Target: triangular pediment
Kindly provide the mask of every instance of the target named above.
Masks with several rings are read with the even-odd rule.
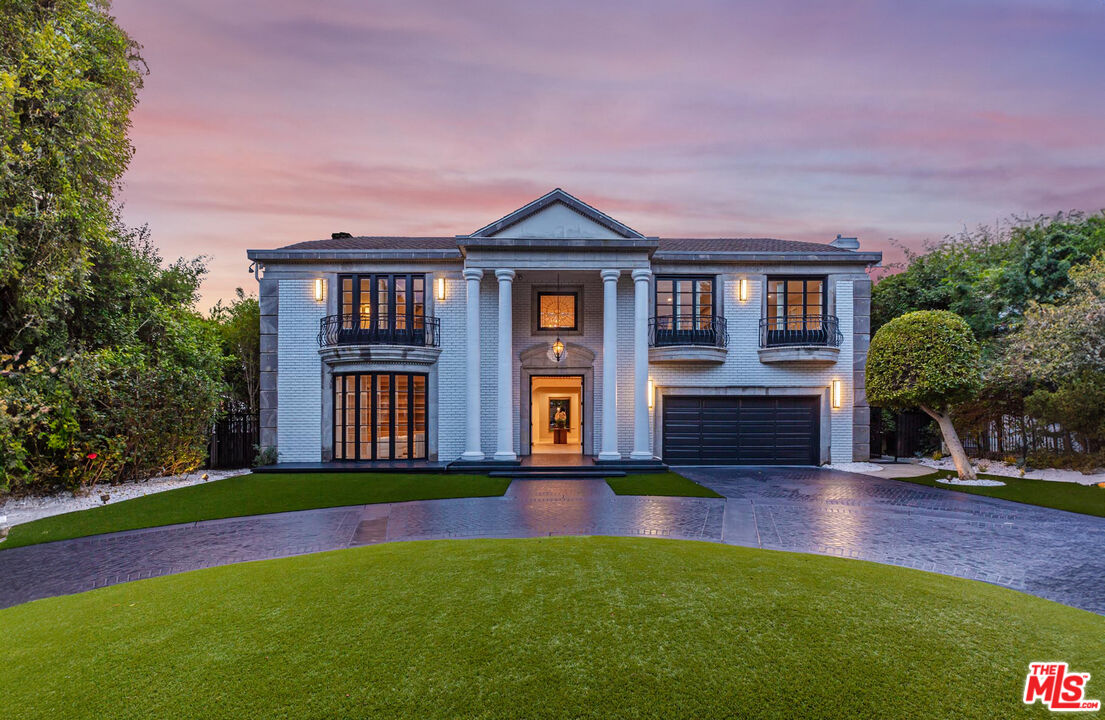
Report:
[[[558,188],[551,192],[471,234],[469,238],[533,238],[548,239],[552,238],[639,239],[645,236]]]

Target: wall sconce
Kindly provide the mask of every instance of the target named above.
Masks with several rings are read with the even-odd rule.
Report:
[[[441,301],[445,301],[445,278],[440,276],[436,280],[436,296],[437,300]]]
[[[747,278],[742,277],[738,279],[738,297],[741,302],[747,301],[748,297],[748,282]]]
[[[831,397],[832,407],[837,408],[841,408],[842,398],[842,382],[839,380],[833,380],[831,384]]]
[[[647,388],[648,406],[651,410],[654,406],[654,382],[650,377],[647,382]]]
[[[319,302],[323,301],[325,297],[325,281],[321,278],[316,278],[314,282],[314,299]]]

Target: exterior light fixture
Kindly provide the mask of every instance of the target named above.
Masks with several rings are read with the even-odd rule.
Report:
[[[553,357],[558,364],[563,357],[565,352],[565,345],[558,335],[552,345],[552,351]]]
[[[323,301],[325,296],[325,281],[321,278],[316,278],[314,282],[314,299],[319,302]]]
[[[441,301],[445,300],[445,281],[444,277],[439,276],[436,280],[436,291],[437,300]]]
[[[566,347],[558,333],[551,347],[551,353],[555,362],[560,363],[566,351]],[[557,291],[559,295],[560,287],[559,273],[557,275]],[[560,322],[558,312],[557,325],[559,326]]]
[[[831,386],[831,400],[833,408],[840,408],[842,401],[842,382],[837,379],[833,379]]]
[[[647,396],[648,406],[651,410],[654,406],[654,382],[650,377],[647,382]]]
[[[747,278],[741,277],[738,281],[738,297],[741,302],[747,301],[748,297],[748,283]]]

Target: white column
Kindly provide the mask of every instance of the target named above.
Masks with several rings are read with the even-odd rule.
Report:
[[[617,432],[617,281],[620,275],[620,270],[603,270],[601,274],[604,289],[603,320],[603,393],[601,451],[598,460],[620,460],[621,456],[618,451]]]
[[[635,292],[634,339],[634,439],[633,450],[630,456],[631,460],[652,460],[652,453],[649,446],[648,381],[648,343],[647,336],[649,305],[649,285],[652,271],[645,269],[637,269],[632,272]]]
[[[480,369],[481,364],[480,327],[480,282],[483,276],[483,270],[476,268],[466,268],[463,272],[467,287],[466,322],[467,355],[466,374],[467,385],[466,392],[466,444],[461,459],[468,461],[479,461],[485,459],[481,447],[481,404]]]
[[[513,450],[513,424],[512,341],[512,282],[516,273],[509,269],[497,269],[495,273],[498,283],[498,401],[497,428],[497,446],[494,461],[512,461],[518,459]]]

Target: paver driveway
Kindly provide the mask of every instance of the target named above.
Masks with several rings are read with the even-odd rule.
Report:
[[[504,497],[438,500],[314,510],[202,522],[77,539],[0,551],[0,607],[126,581],[242,561],[273,558],[387,541],[468,537],[523,537],[592,534],[681,538],[857,558],[993,582],[1105,615],[1105,518],[1092,517],[865,476],[811,468],[684,468],[680,472],[724,495],[724,499],[615,496],[602,480],[515,480]]]

